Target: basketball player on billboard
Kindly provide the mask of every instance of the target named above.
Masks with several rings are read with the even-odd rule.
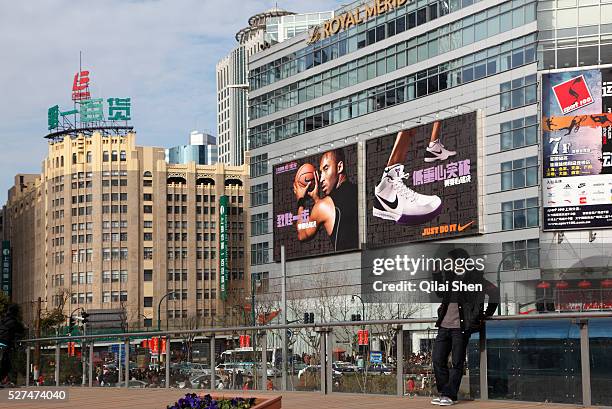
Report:
[[[373,216],[383,219],[394,221],[398,224],[409,225],[416,225],[425,223],[436,217],[442,210],[442,201],[438,196],[420,194],[407,187],[404,181],[410,176],[404,173],[404,165],[407,161],[411,142],[415,138],[416,128],[408,130],[401,130],[398,134],[380,182],[375,188],[373,210]],[[443,161],[457,153],[446,149],[439,139],[440,127],[440,121],[433,122],[432,132],[429,144],[426,150],[424,161],[428,163]]]
[[[358,220],[358,201],[356,185],[349,180],[346,173],[346,163],[343,149],[336,149],[324,153],[320,159],[318,172],[312,164],[304,164],[299,168],[294,181],[293,190],[297,201],[298,211],[298,219],[303,222],[297,224],[297,230],[298,240],[303,241],[309,240],[315,236],[321,226],[330,239],[335,251],[354,249],[358,248],[359,243]],[[310,209],[307,208],[307,198],[311,198],[314,203]]]

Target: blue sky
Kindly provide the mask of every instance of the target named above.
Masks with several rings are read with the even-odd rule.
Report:
[[[206,0],[147,0],[139,1],[117,0],[93,1],[47,0],[20,2],[0,1],[0,49],[2,53],[0,72],[0,136],[2,143],[0,154],[0,204],[4,204],[15,173],[40,173],[42,160],[47,153],[47,143],[43,138],[47,131],[47,108],[57,104],[62,108],[69,108],[73,74],[78,71],[79,51],[83,51],[83,68],[90,70],[92,97],[132,97],[132,122],[137,132],[137,143],[142,145],[169,146],[186,143],[192,129],[216,132],[215,63],[235,46],[234,34],[247,24],[249,16],[275,6],[275,1],[245,0],[224,1]],[[334,10],[342,3],[337,0],[287,0],[277,2],[280,8],[297,12]]]

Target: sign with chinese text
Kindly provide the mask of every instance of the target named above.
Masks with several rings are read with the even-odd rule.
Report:
[[[543,180],[543,229],[550,230],[586,229],[612,227],[612,133],[612,69],[607,69],[572,71],[547,74],[542,76]]]
[[[446,119],[368,140],[366,144],[366,175],[367,243],[369,248],[408,243],[480,234],[478,168],[481,133],[479,124],[482,120],[478,111],[466,114]]]
[[[1,280],[2,290],[6,295],[10,296],[12,289],[12,256],[11,252],[10,241],[2,241],[2,275]]]
[[[227,247],[228,241],[228,223],[227,216],[229,205],[228,196],[224,195],[220,197],[219,204],[219,216],[220,231],[219,238],[219,266],[220,288],[220,296],[223,301],[227,300],[228,271],[228,251]]]
[[[72,91],[72,100],[75,104],[71,109],[65,110],[61,110],[58,104],[48,108],[48,131],[65,131],[82,127],[91,127],[105,121],[131,121],[131,98],[122,98],[114,97],[105,99],[101,98],[91,98],[91,94],[89,90],[90,78],[90,71],[83,70],[76,73],[73,80]]]

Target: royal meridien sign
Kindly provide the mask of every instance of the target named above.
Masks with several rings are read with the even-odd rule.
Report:
[[[342,31],[365,22],[372,18],[376,17],[415,0],[376,0],[371,4],[367,4],[357,7],[353,10],[339,15],[323,23],[322,25],[314,27],[310,34],[308,43],[314,43]]]

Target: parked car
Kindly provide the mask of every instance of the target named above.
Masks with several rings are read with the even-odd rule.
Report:
[[[372,364],[367,368],[367,372],[370,373],[384,375],[391,375],[392,373],[392,369],[388,367],[384,364]]]
[[[304,368],[298,372],[298,379],[300,379],[306,374],[316,375],[320,374],[321,369],[320,365],[311,365]],[[332,368],[333,375],[334,379],[336,377],[341,377],[342,373]]]
[[[344,373],[351,373],[356,372],[358,371],[357,367],[347,362],[337,361],[332,364],[332,368],[337,371]]]

